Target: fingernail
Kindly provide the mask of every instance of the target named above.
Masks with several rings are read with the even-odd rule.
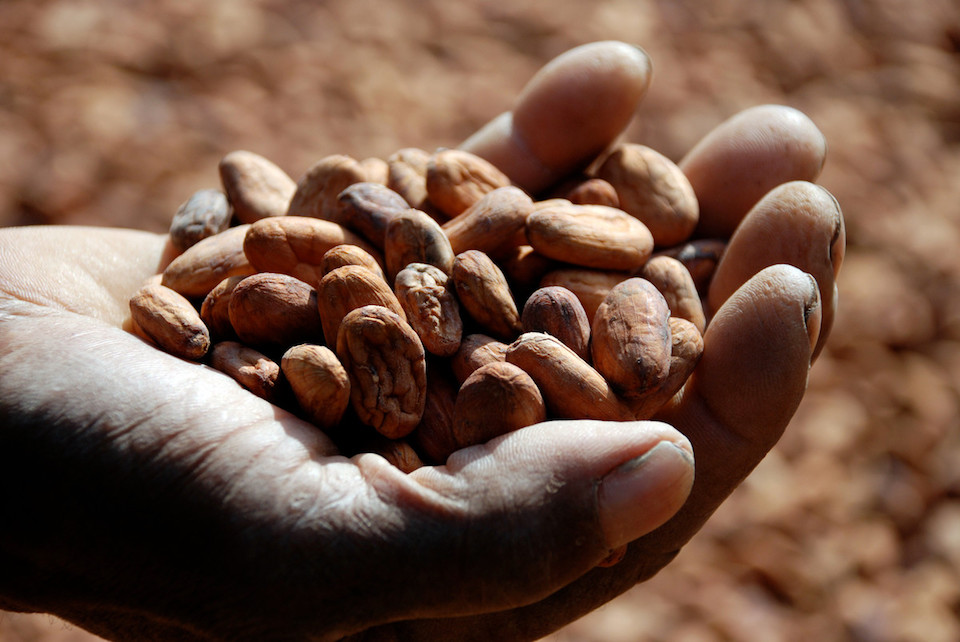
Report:
[[[807,274],[811,284],[811,291],[804,308],[803,316],[808,335],[812,357],[815,356],[821,328],[822,312],[820,296],[818,283],[813,276]]]
[[[612,550],[633,541],[663,524],[682,506],[690,491],[694,475],[693,458],[690,453],[673,442],[663,441],[644,454],[622,464],[602,479],[598,490],[600,520],[608,548]]]
[[[828,250],[828,255],[833,267],[834,274],[834,278],[837,278],[841,267],[845,252],[845,229],[844,220],[841,207],[835,196],[828,189],[821,187],[821,189],[829,196],[833,203],[835,208],[834,214],[835,218],[834,226],[834,230]]]

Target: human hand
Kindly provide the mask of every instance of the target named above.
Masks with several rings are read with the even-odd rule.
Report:
[[[807,183],[791,183],[743,221],[719,269],[708,301],[716,310],[705,338],[705,353],[680,402],[652,422],[617,423],[565,421],[536,425],[453,455],[446,464],[402,475],[374,454],[347,459],[315,428],[241,389],[221,373],[165,355],[122,330],[130,294],[164,263],[165,238],[135,231],[86,228],[11,228],[0,233],[0,460],[0,499],[9,516],[0,532],[0,607],[51,612],[111,639],[331,639],[355,634],[366,639],[533,639],[603,604],[661,569],[777,440],[803,394],[814,345],[822,344],[833,309],[834,278],[843,254],[842,218],[831,196]],[[650,81],[647,56],[630,47],[609,43],[594,46],[550,69],[556,87],[532,101],[521,98],[513,116],[500,117],[463,145],[499,163],[516,182],[531,190],[543,187],[599,154],[626,125]],[[756,164],[752,179],[698,184],[705,226],[733,195],[750,204],[724,216],[726,234],[759,196],[786,180],[815,180],[825,152],[817,129],[791,110],[772,108],[743,129],[719,131],[682,163],[693,179]],[[612,568],[596,568],[609,552],[630,542],[626,557]],[[747,242],[763,233],[763,246]]]

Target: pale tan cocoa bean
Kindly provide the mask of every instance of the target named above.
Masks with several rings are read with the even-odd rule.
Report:
[[[358,161],[347,155],[335,154],[323,158],[314,164],[297,182],[296,190],[292,197],[286,215],[292,216],[312,217],[329,221],[342,225],[346,223],[343,206],[338,199],[339,194],[350,185],[366,181],[366,171]]]
[[[516,235],[524,231],[527,217],[534,209],[533,200],[518,187],[507,186],[492,190],[484,195],[459,215],[444,224],[443,228],[456,255],[472,249],[483,251],[489,255],[495,255],[508,248],[516,245]]]
[[[387,186],[404,197],[410,207],[424,210],[427,202],[427,193],[426,182],[427,166],[432,155],[424,150],[416,148],[404,148],[394,153],[387,159],[388,169],[388,175]]]
[[[704,345],[701,332],[688,320],[670,316],[669,322],[671,333],[671,355],[668,375],[658,387],[637,399],[628,401],[636,419],[642,420],[651,418],[673,399],[683,387],[695,369],[702,355]]]
[[[256,271],[288,274],[315,286],[323,275],[321,266],[324,254],[335,246],[345,244],[356,245],[370,254],[382,265],[380,252],[360,236],[335,223],[315,218],[291,216],[281,216],[261,220],[251,225],[243,243],[243,250]]]
[[[608,181],[615,189],[620,202],[620,208],[644,223],[650,231],[657,247],[668,247],[685,241],[693,232],[699,219],[699,208],[697,198],[689,181],[677,165],[665,156],[646,146],[630,143],[624,143],[617,147],[606,159],[597,171],[597,176]]]
[[[651,256],[654,244],[652,236],[643,223],[619,209],[598,205],[570,205],[537,209],[527,217],[526,234],[530,244],[540,253],[547,257],[585,267],[608,270],[636,270]]]
[[[249,151],[240,150],[228,153],[219,163],[219,172],[224,190],[237,218],[241,223],[248,224],[265,217],[285,215],[297,184],[278,166],[264,157]]]
[[[464,381],[457,395],[454,412],[454,437],[459,449],[484,443],[496,437],[546,420],[546,406],[541,392],[530,376],[518,366],[505,362],[489,363],[476,370]]]
[[[575,204],[585,205],[592,204],[620,208],[620,202],[615,188],[607,181],[601,178],[587,178],[569,187],[563,197]]]
[[[550,415],[555,418],[612,420],[617,421],[631,420],[633,415],[629,407],[620,400],[613,389],[598,371],[555,337],[542,333],[523,333],[506,351],[506,361],[518,366],[531,376],[539,388],[545,400]]]
[[[339,424],[350,402],[351,384],[347,372],[334,352],[327,347],[313,344],[302,344],[288,348],[281,359],[281,369],[293,392],[301,409],[306,413],[310,421],[322,429],[332,428]]]
[[[322,277],[335,269],[348,265],[355,265],[365,267],[385,281],[386,277],[376,258],[364,249],[354,245],[344,244],[335,246],[323,254],[319,268]]]
[[[638,277],[633,277],[615,286],[600,305],[592,321],[591,336],[591,351],[594,366],[624,398],[637,398],[660,385],[668,374],[671,354],[670,311],[663,296],[650,282]]]
[[[228,375],[253,394],[275,403],[279,397],[277,387],[281,367],[274,361],[262,353],[235,341],[223,341],[213,345],[210,351],[210,366]]]
[[[683,318],[694,324],[699,332],[704,332],[706,322],[702,303],[694,281],[686,267],[679,261],[667,256],[652,257],[641,269],[637,275],[652,283],[661,293],[664,297],[670,310],[671,316]]]
[[[511,248],[500,256],[498,262],[518,300],[523,300],[528,297],[531,292],[538,288],[545,275],[559,267],[559,263],[536,252],[531,245],[518,245]]]
[[[629,277],[629,273],[623,272],[592,270],[581,268],[561,268],[547,273],[540,281],[540,287],[557,286],[563,287],[573,292],[583,305],[588,318],[592,320],[598,308],[612,288]]]
[[[404,311],[392,288],[380,277],[362,266],[348,265],[333,270],[325,275],[317,285],[319,313],[322,324],[323,332],[327,345],[335,346],[340,326],[345,316],[354,309],[369,305],[377,305],[386,307],[406,321]]]
[[[459,349],[453,356],[451,363],[452,370],[458,382],[462,384],[475,370],[484,365],[491,363],[504,361],[508,345],[484,334],[475,333],[463,337]]]
[[[233,290],[246,276],[235,276],[224,279],[207,294],[200,307],[200,314],[201,318],[207,326],[212,336],[219,340],[232,338],[236,336],[229,317],[229,305]]]
[[[200,298],[205,296],[224,279],[233,276],[244,276],[253,274],[256,270],[244,253],[244,240],[251,225],[240,225],[200,241],[175,258],[163,271],[162,284],[189,298]]]
[[[570,200],[562,197],[554,197],[534,202],[534,210],[537,211],[543,209],[551,209],[559,207],[567,207],[573,204]]]
[[[488,161],[472,153],[455,149],[445,149],[434,153],[427,164],[426,173],[426,187],[429,201],[442,212],[451,218],[459,215],[489,191],[512,184],[507,176]]]
[[[410,473],[423,466],[422,460],[411,444],[403,439],[389,439],[378,434],[367,436],[360,444],[361,451],[380,455],[396,468],[405,473]]]
[[[344,225],[362,235],[379,249],[383,250],[387,224],[397,215],[409,209],[409,205],[401,195],[382,184],[370,182],[358,182],[347,187],[337,196],[343,213]]]
[[[457,301],[449,286],[447,274],[435,266],[422,263],[412,263],[399,272],[395,280],[395,292],[408,321],[420,338],[426,350],[435,355],[448,357],[456,353],[459,348],[462,336],[463,326]]]
[[[526,301],[521,316],[521,320],[524,332],[542,332],[558,338],[584,360],[590,360],[590,330],[591,324],[581,303],[574,293],[567,289],[559,286],[550,286],[536,290]]]
[[[504,339],[512,339],[522,330],[518,311],[507,281],[502,272],[486,254],[477,250],[469,250],[458,255],[455,259],[451,276],[456,293],[461,306],[476,322],[495,336]]]
[[[260,347],[279,347],[304,342],[317,342],[322,337],[316,289],[307,283],[288,275],[276,273],[258,273],[244,279],[234,287],[228,306],[230,323],[240,341],[248,345]]]
[[[166,286],[155,284],[149,284],[140,288],[130,299],[129,306],[133,323],[137,329],[162,349],[171,354],[185,359],[198,360],[205,355],[210,345],[209,332],[196,310],[187,298]]]
[[[377,183],[381,184],[385,186],[388,179],[389,168],[386,160],[376,157],[369,157],[358,161],[364,172],[366,182]]]
[[[416,334],[403,318],[382,306],[369,305],[351,311],[343,319],[337,336],[336,351],[351,380],[351,404],[359,419],[385,436],[394,439],[406,436],[419,424],[424,410],[426,391],[425,351]]]
[[[225,231],[230,225],[233,212],[225,194],[221,190],[211,189],[204,189],[196,192],[179,207],[172,220],[169,232],[171,244],[181,253],[201,240]]]
[[[653,256],[669,256],[678,260],[688,269],[701,296],[705,296],[707,292],[715,270],[726,249],[726,242],[718,239],[698,239],[659,251]]]
[[[423,263],[433,265],[447,274],[451,274],[454,258],[454,254],[450,242],[439,224],[424,212],[414,209],[408,209],[396,215],[388,224],[385,235],[384,252],[388,278],[392,279],[410,263]]]
[[[453,435],[453,414],[458,388],[458,383],[446,365],[442,366],[434,362],[429,362],[427,368],[427,390],[424,411],[420,422],[412,435],[419,449],[431,463],[442,464],[458,448]]]

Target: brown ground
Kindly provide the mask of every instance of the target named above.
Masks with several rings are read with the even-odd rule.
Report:
[[[366,0],[233,0],[130,2],[122,0],[4,0],[0,5],[0,224],[47,223],[112,224],[164,231],[176,207],[197,188],[216,186],[218,158],[243,147],[270,157],[295,177],[323,155],[384,156],[403,146],[451,146],[508,105],[512,96],[541,64],[571,46],[598,39],[619,39],[643,45],[655,61],[655,80],[629,137],[677,158],[713,125],[741,108],[764,102],[787,103],[808,113],[827,136],[831,150],[821,182],[837,196],[847,216],[849,250],[840,283],[842,307],[832,339],[812,373],[808,395],[783,441],[666,572],[550,639],[558,641],[781,641],[827,640],[949,642],[960,639],[960,156],[960,6],[953,0],[664,0],[466,1]],[[91,640],[86,634],[47,616],[0,615],[2,642]]]

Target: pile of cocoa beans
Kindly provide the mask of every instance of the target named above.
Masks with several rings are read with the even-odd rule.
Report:
[[[688,181],[673,161],[645,146],[623,142],[592,168],[542,195],[528,195],[488,161],[463,150],[404,148],[385,160],[333,155],[321,159],[296,182],[270,160],[245,150],[228,153],[218,165],[223,188],[197,191],[174,214],[169,239],[179,255],[130,299],[133,331],[171,355],[204,363],[233,377],[241,387],[317,425],[347,454],[377,452],[406,472],[426,463],[441,463],[454,451],[546,419],[587,418],[620,421],[649,418],[676,397],[701,357],[706,320],[701,299],[725,244],[718,240],[689,240],[698,222],[698,202]]]

